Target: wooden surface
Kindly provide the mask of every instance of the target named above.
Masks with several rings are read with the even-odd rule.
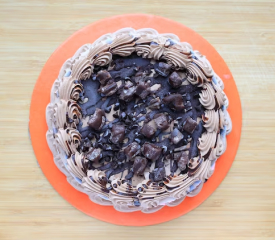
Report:
[[[1,162],[0,175],[0,240],[31,239],[136,239],[275,239],[275,75],[275,1],[191,1],[185,2],[180,0],[160,1],[156,0],[146,1],[95,0],[83,1],[20,1],[0,0],[0,158]],[[240,93],[243,110],[243,130],[238,154],[228,175],[213,195],[195,210],[182,217],[163,224],[143,228],[114,226],[89,217],[74,208],[57,194],[44,176],[37,164],[28,136],[28,120],[31,95],[36,80],[44,64],[52,52],[67,38],[77,30],[97,20],[114,15],[135,12],[161,15],[182,23],[198,32],[215,47],[227,63],[235,79]]]

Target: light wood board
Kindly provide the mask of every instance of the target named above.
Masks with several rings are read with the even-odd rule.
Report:
[[[0,0],[0,161],[0,240],[27,239],[120,239],[238,239],[275,239],[275,66],[275,1],[256,1],[250,0],[236,1],[184,1],[178,0],[162,1],[158,0],[144,1],[103,0],[99,1],[59,1],[55,0],[41,1],[20,1]],[[237,156],[228,175],[212,196],[196,209],[184,216],[163,224],[142,228],[116,226],[99,221],[88,216],[77,210],[59,196],[46,179],[37,164],[28,135],[28,122],[30,101],[33,88],[41,69],[51,54],[66,38],[79,29],[99,19],[124,13],[144,13],[160,15],[182,23],[196,31],[209,41],[223,57],[231,70],[239,90],[243,111],[243,127],[241,141]]]

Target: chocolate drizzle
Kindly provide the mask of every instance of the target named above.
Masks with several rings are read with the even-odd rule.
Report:
[[[180,79],[178,73],[171,71],[171,66],[163,63],[152,65],[149,59],[145,59],[133,54],[128,57],[122,57],[114,56],[113,60],[110,64],[113,70],[106,71],[107,67],[96,68],[92,77],[82,83],[85,91],[84,96],[89,100],[84,103],[79,102],[82,112],[84,116],[94,116],[99,113],[99,109],[106,113],[106,120],[105,124],[96,123],[96,127],[93,127],[93,121],[88,127],[82,127],[83,123],[81,120],[77,127],[83,138],[89,138],[95,148],[101,149],[100,162],[101,166],[97,167],[90,161],[89,169],[97,169],[105,171],[107,178],[120,173],[127,171],[124,176],[130,183],[134,174],[141,175],[145,171],[146,165],[150,166],[152,161],[155,161],[155,168],[148,176],[154,181],[161,181],[165,176],[165,172],[163,159],[169,154],[173,153],[175,149],[187,144],[191,140],[191,144],[189,154],[189,158],[199,153],[196,143],[203,130],[202,123],[193,130],[187,131],[186,122],[189,123],[188,119],[194,119],[191,123],[203,114],[204,109],[198,100],[198,96],[201,90],[197,85],[179,85],[178,81],[184,82],[187,79]],[[171,162],[171,172],[176,172],[178,168],[186,171],[181,159],[180,165],[172,159]],[[158,83],[161,87],[156,91],[151,91],[150,88]],[[113,119],[111,122],[107,120],[107,115],[113,110]],[[173,122],[174,130],[169,128]],[[153,75],[153,69],[158,73]],[[109,88],[112,95],[108,94]],[[125,157],[120,157],[122,152]]]

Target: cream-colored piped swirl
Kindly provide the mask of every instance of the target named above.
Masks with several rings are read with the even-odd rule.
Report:
[[[88,161],[84,156],[83,153],[76,152],[74,156],[73,154],[69,159],[68,157],[67,161],[69,169],[69,170],[72,174],[80,179],[81,179],[86,176],[87,169],[87,165]]]
[[[199,141],[198,147],[202,156],[206,156],[209,151],[209,150],[215,146],[217,136],[217,132],[207,132],[203,133],[201,137],[200,137],[198,141]]]
[[[83,57],[76,59],[76,60],[72,67],[72,79],[75,80],[85,80],[89,78],[90,77],[92,72],[92,68],[90,60],[85,57]]]
[[[71,76],[69,77],[65,77],[61,83],[58,91],[59,97],[59,98],[64,100],[68,100],[72,99],[76,101],[79,99],[80,95],[83,91],[83,86],[79,81],[75,80],[73,80]]]
[[[78,146],[80,145],[81,137],[80,133],[75,129],[71,128],[68,128],[64,130],[63,128],[59,128],[58,132],[55,134],[55,138],[56,142],[60,145],[65,152],[67,156],[71,156],[69,155],[76,153],[77,151]]]
[[[135,50],[135,43],[134,41],[135,37],[129,34],[124,34],[115,38],[113,42],[111,43],[110,48],[110,52],[121,56],[128,56],[132,54]]]
[[[215,84],[212,85],[215,91],[215,95],[217,100],[218,108],[220,108],[225,104],[226,100],[226,96],[225,94],[219,86]]]
[[[107,179],[104,172],[103,171],[95,170],[88,170],[87,173],[87,177],[84,177],[82,181],[82,186],[88,190],[89,191],[100,194],[108,198],[108,191],[106,187],[107,181]]]
[[[76,128],[76,125],[80,122],[78,121],[82,118],[81,109],[77,103],[75,101],[71,100],[67,101],[62,99],[57,103],[55,103],[54,108],[54,123],[56,128],[64,128],[71,127]]]
[[[156,207],[163,204],[160,202],[170,196],[169,195],[166,189],[166,188],[158,186],[158,184],[157,183],[146,180],[143,181],[137,185],[138,193],[139,191],[138,197],[140,200],[141,206],[144,208],[151,208]]]
[[[199,100],[202,105],[207,109],[210,110],[214,109],[216,105],[215,97],[215,92],[211,84],[210,83],[206,83],[202,85],[203,89],[201,93],[198,95],[200,96]]]
[[[206,110],[203,116],[202,115],[202,119],[204,123],[204,128],[209,132],[219,132],[220,128],[219,113],[219,111],[211,110]]]

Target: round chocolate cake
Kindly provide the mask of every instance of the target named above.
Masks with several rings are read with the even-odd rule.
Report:
[[[174,206],[183,201],[186,196],[194,196],[199,193],[203,185],[213,173],[216,160],[226,151],[226,135],[232,130],[231,121],[227,110],[228,100],[223,90],[223,82],[214,72],[208,60],[200,52],[193,50],[190,44],[181,41],[174,34],[159,34],[153,29],[145,29],[135,30],[127,27],[112,34],[106,34],[93,43],[82,46],[73,56],[64,63],[51,91],[51,101],[46,110],[46,115],[48,127],[47,140],[57,166],[67,176],[68,182],[78,190],[87,194],[93,202],[103,205],[112,205],[119,211],[128,212],[140,210],[147,213],[154,212],[165,206]]]

